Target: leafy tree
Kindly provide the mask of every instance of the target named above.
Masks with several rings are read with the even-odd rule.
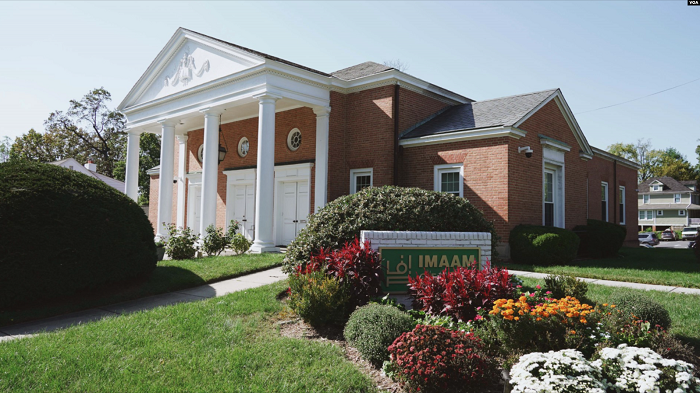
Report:
[[[150,193],[150,177],[145,171],[159,165],[160,153],[160,136],[155,134],[148,133],[144,133],[140,135],[139,176],[138,180],[139,188],[139,193],[138,204],[148,204]],[[123,154],[124,160],[117,162],[113,172],[115,179],[125,181],[126,163],[126,147],[125,145]]]
[[[67,158],[74,158],[80,162],[87,162],[88,152],[83,149],[78,138],[71,133],[65,131],[60,129],[50,130],[43,134],[38,132],[31,128],[28,133],[16,138],[9,150],[9,158],[12,160],[19,160],[43,162],[51,162]]]
[[[111,94],[103,88],[92,90],[80,100],[71,100],[67,112],[58,111],[52,112],[44,124],[46,132],[77,140],[79,148],[87,154],[87,158],[92,159],[97,165],[97,171],[108,176],[112,177],[115,163],[123,159],[126,140],[125,127],[126,119],[124,115],[118,111],[107,108],[107,104],[111,99]]]
[[[697,168],[693,167],[687,160],[685,156],[681,154],[678,150],[672,147],[670,147],[658,154],[658,164],[653,168],[652,173],[654,177],[668,176],[678,180],[694,180],[699,178]]]
[[[11,140],[8,136],[5,136],[0,143],[0,163],[9,161],[10,155],[10,150],[12,145]]]
[[[639,139],[636,144],[630,144],[616,143],[608,146],[607,151],[611,153],[632,161],[638,163],[641,167],[638,172],[638,180],[640,183],[654,176],[654,168],[659,165],[659,159],[660,151],[651,149],[651,142],[648,140]]]

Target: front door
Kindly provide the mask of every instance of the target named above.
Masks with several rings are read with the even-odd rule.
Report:
[[[309,183],[306,179],[302,181],[288,182],[282,182],[282,204],[281,221],[282,225],[281,232],[281,244],[288,245],[298,235],[299,231],[305,227],[308,214],[309,214]]]
[[[189,194],[188,219],[187,226],[196,234],[200,234],[200,224],[201,202],[201,185],[193,185],[191,184],[189,188]]]
[[[250,240],[254,240],[255,205],[254,207],[255,197],[255,187],[252,183],[245,185],[234,185],[232,191],[234,196],[233,207],[233,213],[232,218],[239,222],[240,233]]]

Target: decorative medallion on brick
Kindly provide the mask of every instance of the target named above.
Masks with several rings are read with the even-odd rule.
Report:
[[[201,144],[198,149],[197,155],[197,159],[200,164],[202,163],[203,159],[203,154],[204,146],[205,145]]]
[[[249,141],[246,137],[242,137],[239,142],[238,145],[238,153],[240,157],[243,157],[247,156],[249,149]]]
[[[289,132],[287,140],[287,143],[290,150],[294,151],[298,150],[300,146],[302,141],[302,137],[301,132],[299,129],[295,128]]]

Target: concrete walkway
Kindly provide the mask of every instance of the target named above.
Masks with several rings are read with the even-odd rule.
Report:
[[[654,290],[664,292],[669,292],[687,294],[700,295],[700,289],[694,288],[689,288],[673,286],[657,285],[638,283],[615,281],[600,279],[583,278],[579,277],[577,279],[593,284],[617,287],[624,287],[642,290]],[[525,271],[509,270],[509,273],[519,276],[542,279],[550,275],[546,273],[540,273]]]
[[[257,287],[280,281],[287,277],[279,267],[227,280],[177,291],[95,308],[58,316],[4,327],[0,327],[0,342],[31,336],[42,331],[51,331],[106,318],[180,303],[197,301],[226,295],[230,293]]]

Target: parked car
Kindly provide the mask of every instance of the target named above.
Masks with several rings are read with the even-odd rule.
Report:
[[[640,245],[646,244],[649,245],[658,245],[660,242],[655,232],[649,232],[647,233],[639,233],[638,236],[639,241]]]
[[[669,241],[673,241],[677,240],[676,235],[676,233],[672,230],[669,229],[664,231],[661,234],[661,240]]]
[[[687,227],[682,230],[682,239],[685,240],[694,240],[698,235],[698,228],[696,227]]]

